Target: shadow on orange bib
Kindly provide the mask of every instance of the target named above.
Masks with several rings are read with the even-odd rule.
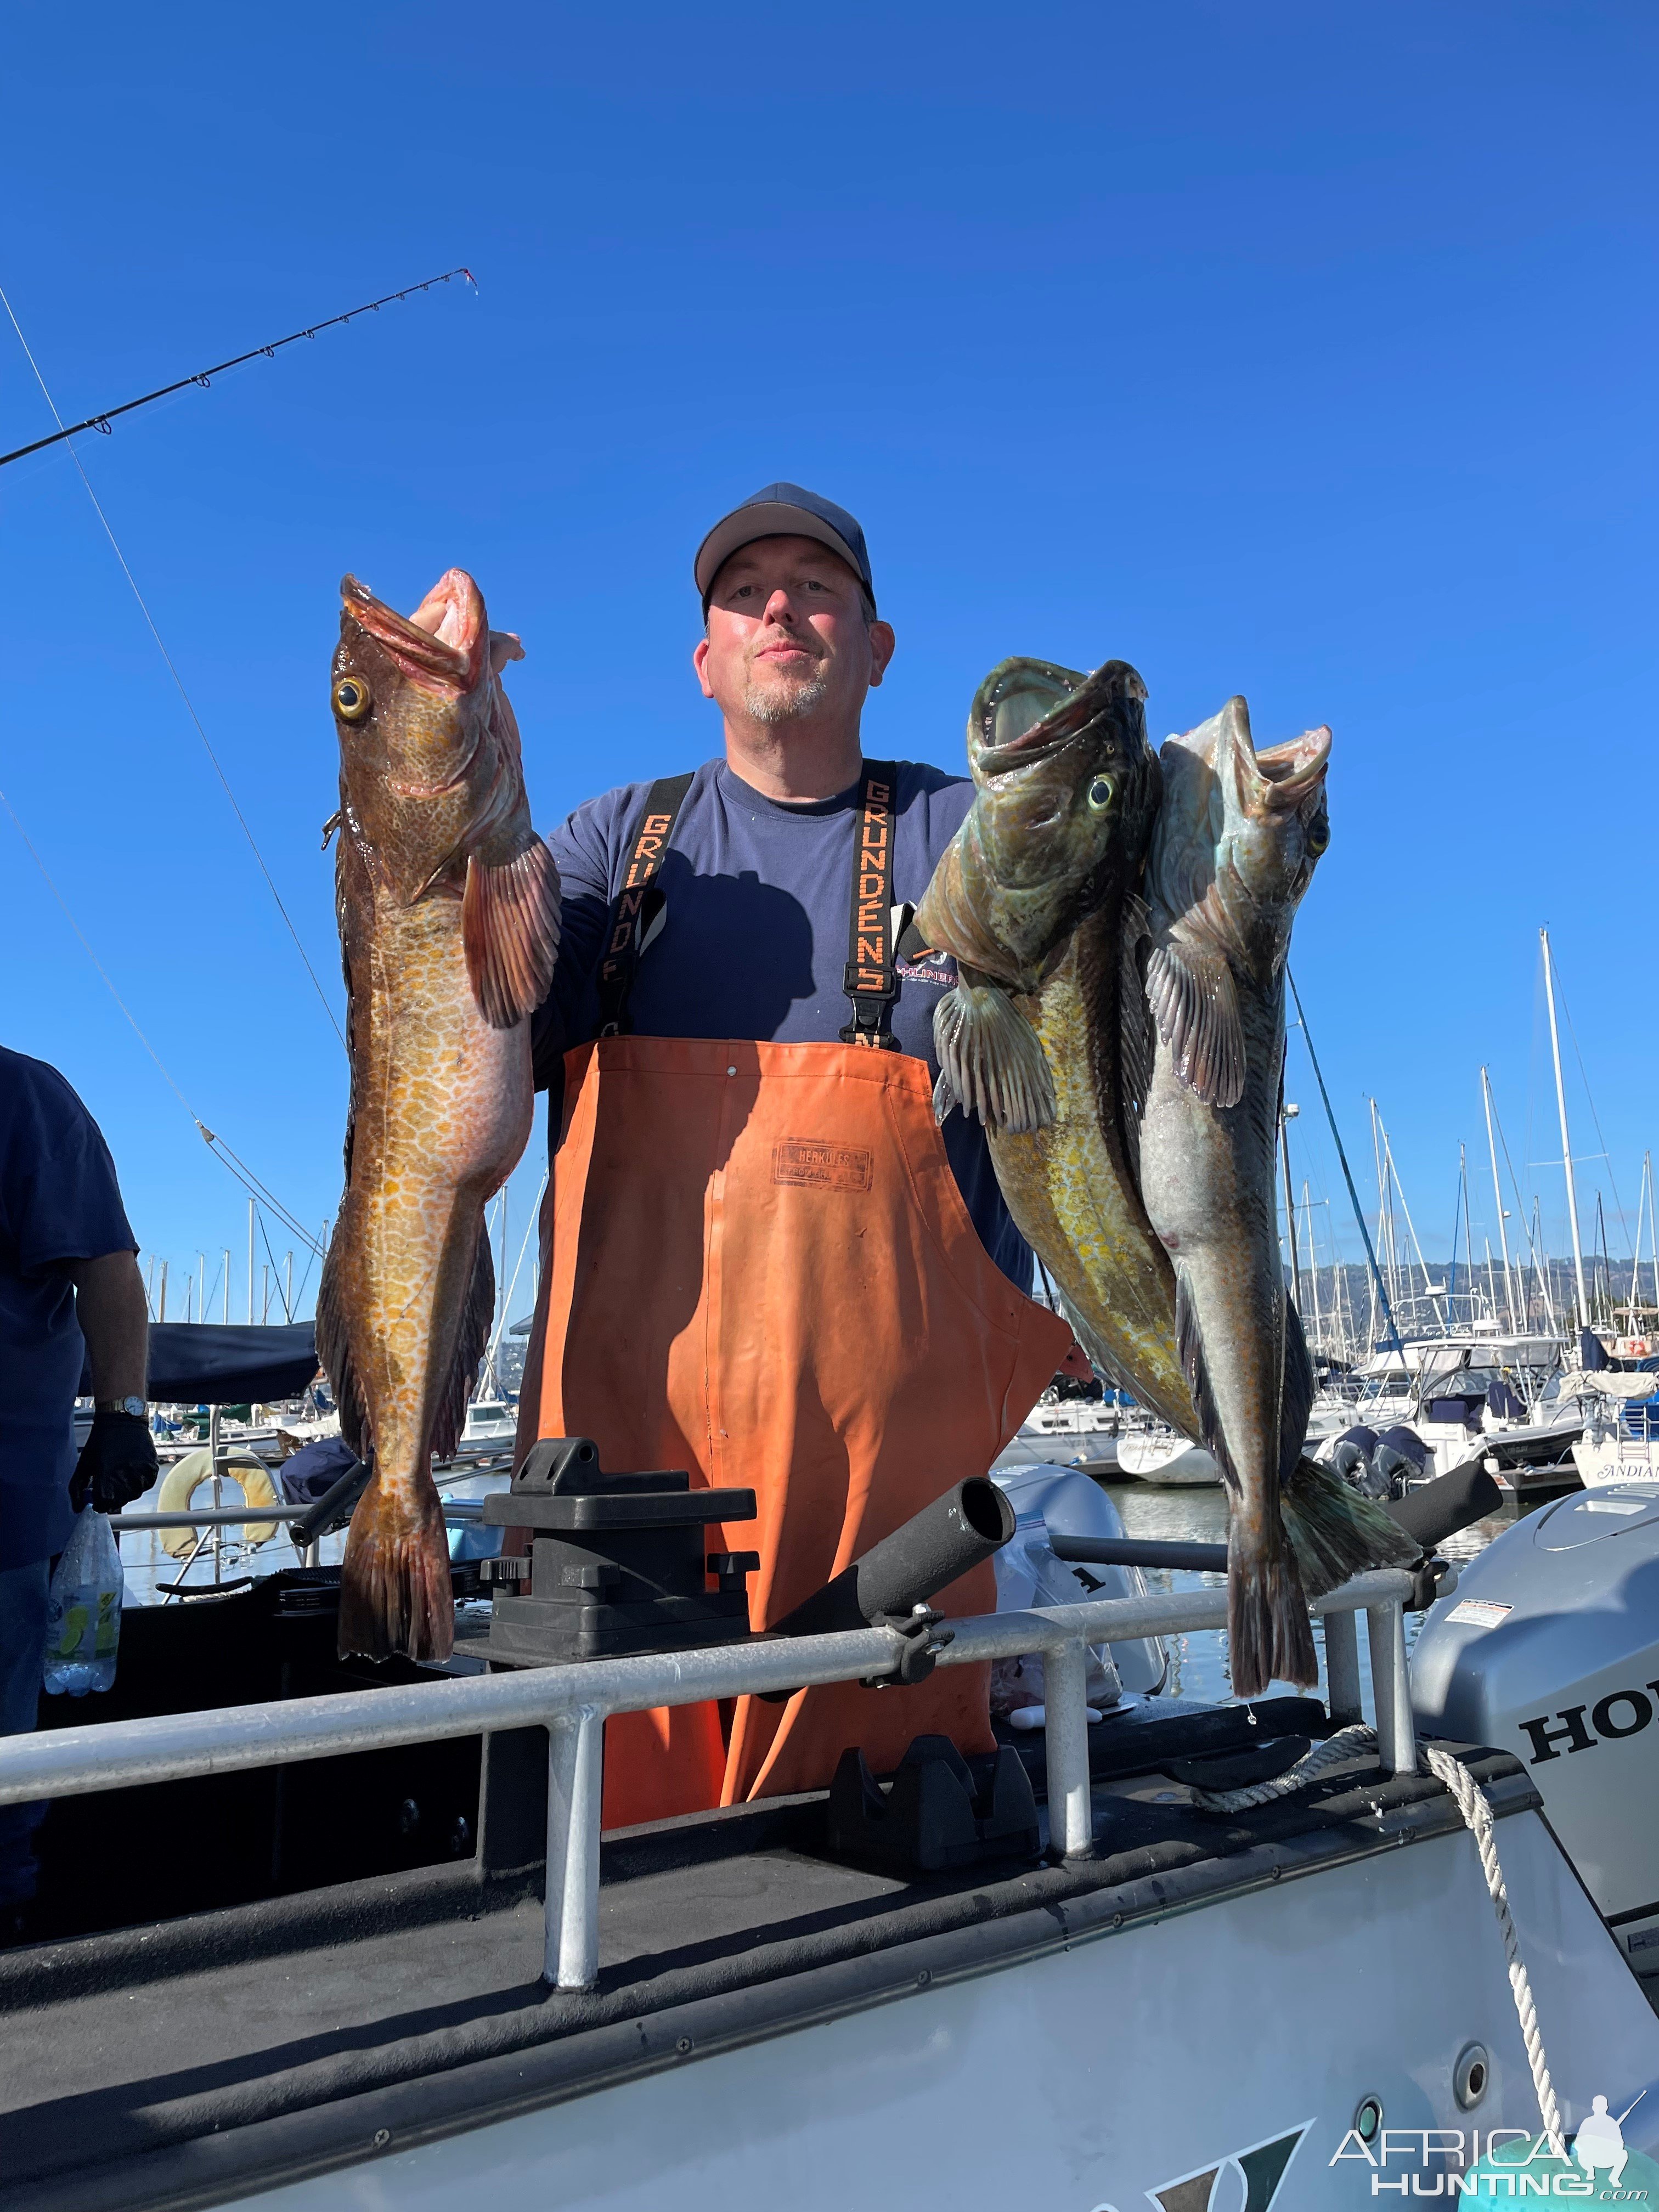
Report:
[[[565,1129],[542,1218],[542,1284],[520,1405],[520,1458],[536,1436],[592,1435],[607,1469],[687,1468],[694,1486],[753,1487],[758,1520],[708,1531],[709,1549],[758,1551],[762,1565],[750,1580],[751,1626],[765,1628],[953,1483],[984,1473],[1013,1434],[1071,1346],[1070,1328],[1012,1285],[984,1250],[962,1199],[935,1125],[927,1063],[900,1053],[830,1043],[786,1043],[610,1037],[567,1056]],[[815,1687],[780,1705],[744,1697],[723,1717],[713,1703],[619,1717],[607,1723],[603,1820],[608,1827],[827,1785],[843,1749],[860,1745],[878,1772],[891,1770],[916,1734],[945,1733],[968,1753],[990,1749],[987,1668],[962,1666],[909,1688]],[[939,1595],[940,1610],[962,1615],[995,1609],[994,1573],[988,1564]]]

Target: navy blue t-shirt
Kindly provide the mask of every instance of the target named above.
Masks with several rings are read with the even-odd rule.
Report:
[[[751,788],[720,758],[697,769],[655,882],[665,898],[665,921],[639,961],[629,1003],[631,1029],[638,1035],[784,1042],[836,1042],[851,1013],[842,982],[848,957],[859,785],[826,800],[782,805]],[[538,1061],[595,1036],[599,1021],[597,971],[610,917],[643,815],[650,785],[638,782],[610,791],[579,807],[549,840],[562,878],[562,938],[553,990],[537,1018]],[[894,902],[916,904],[973,799],[972,782],[923,764],[897,763],[893,855]],[[981,1124],[956,1112],[944,1124],[943,1139],[958,1186],[987,1251],[1022,1291],[1030,1288],[1032,1260],[1002,1200]],[[899,1048],[937,1067],[931,1029],[935,1006],[955,980],[954,963],[943,955],[899,963],[901,990],[890,1022]]]
[[[47,1064],[0,1047],[0,1569],[25,1565],[62,1550],[72,1524],[67,1487],[75,1462],[71,1416],[85,1356],[70,1271],[73,1262],[137,1249],[123,1206],[113,1163],[99,1127],[69,1083]]]

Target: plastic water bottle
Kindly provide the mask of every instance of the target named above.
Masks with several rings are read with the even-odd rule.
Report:
[[[106,1516],[88,1506],[81,1512],[50,1584],[43,1683],[47,1693],[75,1696],[109,1690],[115,1680],[124,1584],[118,1547]]]

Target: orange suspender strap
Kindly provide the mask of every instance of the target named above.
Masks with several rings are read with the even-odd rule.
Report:
[[[653,885],[669,847],[675,825],[694,778],[695,771],[658,781],[648,790],[643,817],[626,863],[622,889],[613,906],[599,970],[599,1024],[597,1034],[603,1037],[630,1033],[629,1001],[646,933],[663,903],[663,894]]]
[[[839,1031],[842,1042],[873,1048],[897,1049],[890,1028],[891,1009],[899,994],[893,928],[893,848],[896,818],[896,769],[892,763],[865,762],[855,825],[848,957],[842,986],[851,1002],[851,1020]]]

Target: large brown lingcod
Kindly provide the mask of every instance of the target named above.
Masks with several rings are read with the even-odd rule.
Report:
[[[499,680],[505,661],[522,656],[517,638],[489,630],[483,599],[471,575],[450,569],[406,621],[348,575],[331,690],[342,756],[337,902],[347,992],[350,1092],[343,1197],[318,1296],[318,1352],[336,1389],[343,1437],[374,1466],[347,1538],[339,1614],[339,1651],[426,1658],[448,1655],[453,1632],[447,1546],[430,1462],[454,1448],[493,1313],[495,1290],[483,1208],[521,1156],[533,1108],[529,1016],[550,983],[558,939],[559,882],[550,853],[531,827],[515,720]]]

